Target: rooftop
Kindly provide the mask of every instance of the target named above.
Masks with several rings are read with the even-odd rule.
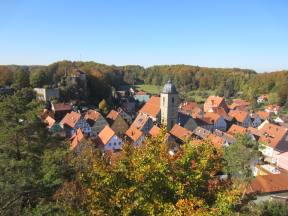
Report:
[[[167,94],[177,94],[177,91],[175,86],[170,79],[169,79],[167,83],[165,84],[163,88],[162,93]]]

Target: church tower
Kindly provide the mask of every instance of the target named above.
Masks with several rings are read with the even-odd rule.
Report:
[[[161,124],[167,126],[168,131],[175,125],[173,124],[177,124],[178,118],[178,113],[179,99],[177,90],[173,83],[172,83],[170,79],[164,86],[163,90],[162,90],[160,98],[161,118]]]

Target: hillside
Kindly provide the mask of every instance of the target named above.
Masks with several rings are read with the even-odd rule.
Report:
[[[40,87],[44,85],[54,85],[59,82],[61,76],[72,67],[76,67],[86,72],[89,76],[88,84],[89,88],[92,93],[92,100],[98,100],[109,97],[111,91],[111,87],[118,88],[122,85],[128,85],[141,84],[161,86],[170,78],[182,94],[186,96],[192,93],[190,91],[201,90],[214,91],[217,95],[228,97],[234,96],[238,92],[242,92],[244,97],[251,100],[260,94],[267,93],[273,93],[285,92],[288,79],[288,71],[282,71],[266,73],[257,73],[253,70],[234,68],[211,68],[186,65],[159,65],[146,68],[136,65],[118,66],[101,64],[94,62],[81,62],[61,61],[45,66],[28,66],[6,65],[0,66],[0,86],[11,85],[15,79],[15,72],[20,69],[27,72],[30,77],[30,85],[33,87]],[[37,82],[33,82],[33,78],[37,80]]]

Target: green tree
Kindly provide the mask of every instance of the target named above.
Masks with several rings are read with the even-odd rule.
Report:
[[[29,73],[28,71],[23,69],[24,68],[19,68],[14,72],[13,73],[13,85],[12,83],[13,88],[17,89],[21,89],[27,87],[29,87]]]
[[[43,69],[38,69],[33,71],[32,71],[30,75],[30,85],[33,87],[42,87],[47,84],[48,84],[48,77],[45,70]]]
[[[248,181],[252,176],[251,169],[250,164],[251,166],[251,162],[255,161],[260,155],[259,156],[258,146],[257,142],[252,140],[249,136],[237,135],[237,137],[236,142],[230,145],[229,147],[225,148],[223,158],[225,162],[224,171],[229,174],[233,176],[234,178],[239,179],[246,181]]]
[[[38,117],[40,109],[39,105],[29,95],[29,89],[22,89],[12,96],[6,98],[0,102],[0,167],[1,171],[0,180],[0,189],[1,193],[0,202],[0,215],[21,215],[29,209],[33,209],[41,201],[49,200],[54,192],[61,184],[64,174],[68,170],[65,164],[66,145],[58,138],[48,136],[45,125],[41,123]],[[25,95],[28,97],[23,97]]]

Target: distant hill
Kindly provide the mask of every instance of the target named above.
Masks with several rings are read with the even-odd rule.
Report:
[[[259,94],[273,92],[277,92],[281,86],[288,83],[288,71],[282,71],[266,73],[257,73],[253,70],[236,68],[213,68],[185,65],[159,65],[146,68],[138,65],[132,65],[120,66],[100,64],[92,61],[86,62],[76,61],[78,62],[64,61],[60,61],[46,66],[28,66],[6,65],[0,66],[0,85],[9,85],[13,83],[13,72],[22,67],[31,74],[41,71],[47,75],[46,85],[52,85],[58,82],[63,74],[72,67],[76,67],[86,72],[91,77],[90,85],[95,86],[94,90],[98,91],[102,88],[114,87],[117,88],[121,85],[130,84],[142,84],[163,85],[169,78],[173,81],[179,91],[184,92],[188,92],[194,90],[215,90],[220,95],[227,96],[232,96],[241,90],[247,97],[249,94],[253,97]],[[100,93],[97,97],[102,97]],[[108,96],[105,93],[103,97]]]

